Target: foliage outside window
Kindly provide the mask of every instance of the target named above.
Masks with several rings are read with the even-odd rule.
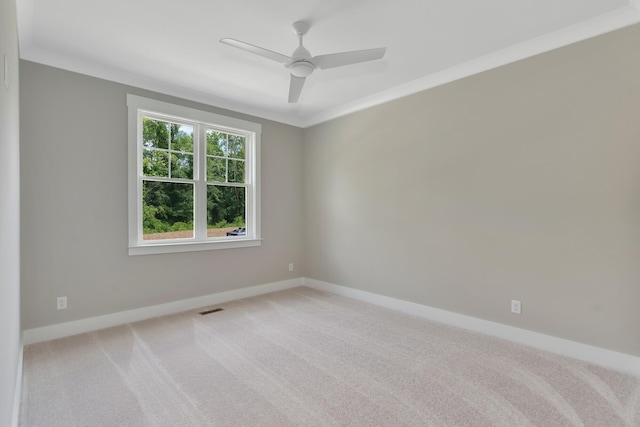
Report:
[[[129,254],[139,254],[173,252],[248,246],[260,245],[259,191],[258,178],[260,125],[241,120],[134,96],[128,94],[129,120]]]

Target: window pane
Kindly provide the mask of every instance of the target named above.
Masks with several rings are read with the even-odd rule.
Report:
[[[193,153],[193,127],[191,126],[175,124],[171,124],[171,150],[185,152],[189,153]]]
[[[219,148],[220,152],[222,152],[224,156],[225,154],[226,156],[227,150],[228,134],[220,133],[216,132],[218,135],[218,139],[217,144]]]
[[[193,238],[194,198],[194,188],[192,183],[176,183],[143,181],[143,240]]]
[[[193,179],[193,155],[189,154],[181,154],[171,153],[171,177],[178,178]]]
[[[143,149],[143,175],[148,176],[163,177],[168,178],[169,176],[168,152],[164,151],[152,149]]]
[[[241,159],[245,159],[245,137],[233,135],[229,135],[228,146],[228,156],[232,158]]]
[[[168,123],[163,121],[147,118],[143,118],[143,143],[144,147],[152,148],[158,148],[169,149],[169,134]]]
[[[227,135],[213,130],[208,130],[206,135],[207,143],[207,155],[220,156],[226,156],[226,147]]]
[[[245,210],[246,202],[246,189],[243,187],[235,187],[207,185],[207,219],[208,237],[245,236],[244,228],[246,227],[246,214]]]
[[[226,159],[207,157],[207,181],[226,182]]]
[[[240,183],[244,183],[244,170],[245,162],[238,160],[233,160],[229,159],[228,162],[228,182]]]

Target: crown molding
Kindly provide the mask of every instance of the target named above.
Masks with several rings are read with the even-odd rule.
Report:
[[[424,77],[359,100],[308,117],[301,125],[305,128],[400,98],[452,82],[467,77],[578,42],[629,26],[640,22],[640,0],[631,0],[630,6],[612,12],[513,46]]]
[[[113,82],[168,95],[256,117],[299,127],[299,123],[287,116],[253,106],[238,102],[212,94],[194,90],[135,74],[100,63],[67,56],[56,52],[32,47],[22,48],[20,54],[21,59],[73,72]]]
[[[378,105],[439,86],[495,68],[632,25],[640,22],[640,0],[631,0],[628,6],[580,23],[429,75],[352,102],[321,112],[308,114],[285,111],[278,111],[234,101],[230,99],[174,85],[135,74],[94,62],[70,57],[51,51],[35,48],[32,42],[33,0],[21,0],[18,4],[18,29],[20,37],[20,58],[26,60],[160,93],[173,96],[264,119],[304,128],[325,122]]]

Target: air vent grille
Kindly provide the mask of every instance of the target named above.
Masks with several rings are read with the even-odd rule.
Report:
[[[208,310],[201,312],[198,313],[201,315],[206,315],[217,312],[223,311],[223,308],[215,308],[213,309]]]

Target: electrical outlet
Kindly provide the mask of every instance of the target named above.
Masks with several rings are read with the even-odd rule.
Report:
[[[289,263],[289,270],[290,272],[294,271],[294,265],[293,263]]]
[[[65,296],[61,297],[58,297],[57,300],[57,309],[60,310],[67,309],[67,297]]]
[[[511,303],[511,312],[515,314],[521,314],[521,301],[517,300],[512,300]]]

